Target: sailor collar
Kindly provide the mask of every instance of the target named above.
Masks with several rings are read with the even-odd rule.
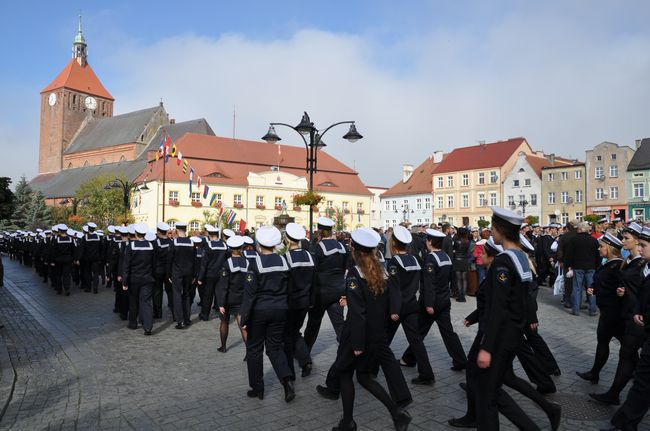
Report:
[[[157,244],[159,248],[167,248],[169,247],[169,243],[168,241],[163,243],[162,241],[161,243],[161,238],[157,238],[156,241]]]
[[[216,250],[223,251],[227,250],[227,247],[223,241],[219,240],[212,240],[208,241],[208,247],[212,250]]]
[[[193,247],[193,243],[191,241],[188,237],[178,237],[173,239],[174,246],[189,247]]]
[[[395,255],[394,260],[406,271],[417,271],[422,270],[417,260],[414,256],[410,255]]]
[[[285,255],[289,265],[291,268],[302,267],[313,267],[314,263],[312,258],[311,253],[301,249],[297,249],[288,251]]]
[[[264,255],[267,256],[276,256],[281,260],[281,265],[265,266],[263,264],[261,255],[257,255],[253,258],[255,258],[257,266],[258,271],[260,274],[274,272],[288,271],[288,266],[286,260],[282,256],[276,255]],[[271,260],[266,258],[263,260]]]
[[[149,241],[143,240],[137,240],[130,242],[131,249],[134,250],[153,250],[153,246]]]
[[[84,237],[85,241],[93,242],[96,241],[100,241],[100,237],[97,234],[93,233],[87,233]]]
[[[436,261],[439,267],[447,266],[451,266],[452,262],[449,256],[443,251],[433,251],[429,253],[432,255]]]
[[[355,265],[355,268],[360,278],[365,279],[365,277],[359,266]],[[384,279],[386,279],[388,278],[388,274],[384,268],[383,275],[384,275]]]
[[[342,254],[346,254],[345,247],[339,241],[332,239],[327,239],[321,241],[318,243],[324,255],[327,256],[332,255],[338,253]]]
[[[57,237],[57,243],[71,243],[73,242],[71,237],[69,236],[65,236],[67,237]]]
[[[247,259],[243,258],[237,258],[238,262],[236,264],[234,260],[235,258],[236,257],[231,257],[227,259],[227,260],[230,272],[232,273],[239,272],[247,272],[249,265]]]
[[[650,262],[647,262],[643,269],[643,274],[644,278],[648,277],[650,274]]]
[[[522,250],[518,249],[507,249],[498,255],[506,255],[510,259],[518,273],[522,282],[528,282],[532,281],[532,273],[530,269],[529,262],[526,254]]]

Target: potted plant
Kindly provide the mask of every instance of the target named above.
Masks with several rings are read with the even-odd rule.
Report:
[[[317,207],[323,199],[323,196],[319,194],[312,191],[308,191],[304,193],[298,194],[293,196],[293,200],[294,206],[304,206],[302,205],[313,207]]]
[[[263,210],[265,209],[265,205],[263,204],[256,204],[256,208],[259,209]]]
[[[350,210],[346,208],[347,209],[343,209],[343,213],[346,214],[350,214]]]
[[[276,204],[275,206],[275,210],[281,211],[283,210],[283,206],[279,204]]]
[[[170,206],[177,207],[179,206],[179,201],[176,199],[169,199],[169,202],[168,202]]]
[[[365,214],[365,211],[362,209],[357,209],[357,213],[361,215]]]
[[[202,203],[199,201],[192,201],[191,204],[194,207],[202,207]]]
[[[298,205],[294,205],[293,210],[297,212],[300,212],[302,209],[302,207]]]
[[[237,209],[241,209],[243,208],[243,204],[241,203],[234,203],[233,207]]]

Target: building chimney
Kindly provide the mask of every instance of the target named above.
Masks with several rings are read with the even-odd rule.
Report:
[[[555,153],[550,153],[552,154],[547,155],[547,158],[551,165],[555,165],[555,161],[556,157]]]
[[[642,139],[636,139],[635,141],[635,145],[636,149],[639,149],[641,145],[642,141]]]
[[[441,151],[435,151],[433,154],[432,159],[434,163],[441,163],[443,159],[443,152]]]
[[[414,170],[413,166],[408,164],[404,164],[403,167],[403,183],[405,183],[409,180],[412,175]]]
[[[170,124],[174,124],[176,123],[176,119],[172,118],[168,121],[170,121]]]

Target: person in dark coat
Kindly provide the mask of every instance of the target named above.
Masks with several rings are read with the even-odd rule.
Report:
[[[68,229],[66,225],[62,224],[58,226],[57,236],[53,238],[49,258],[50,264],[54,269],[53,277],[56,283],[57,294],[65,293],[66,297],[70,295],[70,285],[72,265],[76,255],[76,246],[73,238],[67,234]]]
[[[155,280],[154,276],[155,262],[155,248],[150,240],[144,239],[149,230],[145,223],[137,223],[134,228],[136,233],[135,241],[130,241],[125,251],[122,280],[122,290],[129,292],[129,329],[137,329],[138,320],[142,321],[145,335],[151,335],[153,326],[153,306],[152,299]],[[152,233],[151,241],[155,238]]]
[[[156,250],[156,262],[154,275],[155,281],[153,295],[153,313],[154,319],[158,319],[162,318],[163,292],[167,295],[168,310],[173,310],[173,292],[170,280],[171,276],[168,272],[170,266],[169,261],[172,240],[168,236],[168,232],[170,228],[167,223],[161,222],[156,225],[156,238],[153,243]]]
[[[453,256],[452,263],[457,286],[457,293],[456,298],[457,302],[466,302],[466,297],[468,286],[468,273],[470,269],[471,257],[471,243],[469,239],[469,232],[467,228],[461,227],[453,240],[453,254],[449,257]]]
[[[209,236],[209,240],[205,244],[203,257],[200,263],[200,266],[197,283],[203,287],[203,294],[201,298],[201,310],[198,318],[204,321],[208,321],[209,319],[215,295],[215,291],[222,267],[227,257],[227,245],[223,241],[219,239],[219,229],[207,224],[205,228]]]
[[[102,253],[103,245],[101,237],[95,231],[97,225],[90,221],[85,227],[87,231],[78,243],[76,263],[81,269],[81,276],[82,288],[87,292],[91,291],[95,294],[98,294],[98,289],[102,258]]]
[[[241,325],[241,316],[240,312],[243,299],[244,286],[249,264],[247,259],[242,256],[242,248],[244,244],[243,237],[235,235],[228,238],[226,242],[230,256],[223,262],[219,274],[216,287],[216,299],[220,316],[220,337],[221,345],[217,350],[223,353],[227,351],[226,343],[228,338],[230,317],[234,316],[242,336],[242,340],[246,343],[247,337],[247,332]]]
[[[193,242],[186,234],[187,224],[178,222],[176,226],[177,237],[172,240],[168,265],[169,265],[168,273],[171,274],[171,281],[173,289],[173,295],[174,305],[173,307],[174,317],[177,323],[175,329],[184,329],[191,324],[190,315],[192,284],[195,271],[195,251]]]
[[[564,268],[566,272],[573,271],[572,284],[572,298],[571,303],[573,315],[579,315],[583,296],[583,292],[593,284],[593,279],[596,269],[600,264],[601,258],[598,251],[598,241],[594,237],[590,235],[590,226],[585,222],[581,222],[578,226],[576,235],[570,241],[567,245],[563,255]],[[587,299],[589,303],[589,312],[592,316],[596,314],[596,298],[588,294]]]

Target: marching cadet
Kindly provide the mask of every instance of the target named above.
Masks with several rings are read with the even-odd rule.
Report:
[[[225,243],[219,239],[219,229],[211,225],[206,225],[205,228],[209,236],[209,240],[207,241],[203,257],[200,264],[198,279],[198,283],[203,289],[203,295],[201,299],[201,310],[199,314],[199,319],[205,321],[209,320],[212,307],[215,296],[215,291],[221,270],[227,257],[227,247]]]
[[[122,283],[117,279],[121,279],[121,274],[119,271],[119,261],[121,245],[124,241],[124,237],[128,232],[128,228],[119,225],[115,230],[112,241],[108,242],[107,249],[107,260],[109,285],[112,285],[115,296],[115,302],[113,312],[116,313],[120,313],[120,307],[118,291],[122,291]]]
[[[227,351],[226,343],[228,338],[230,317],[234,316],[241,333],[244,344],[247,340],[247,331],[241,327],[241,316],[240,312],[243,299],[244,286],[249,264],[247,259],[242,256],[242,247],[244,243],[243,237],[239,236],[231,236],[227,241],[227,245],[231,256],[227,258],[219,272],[219,275],[216,287],[216,293],[218,308],[220,315],[220,337],[221,345],[217,350],[223,353]]]
[[[198,289],[199,296],[199,300],[198,304],[200,308],[202,304],[204,286],[198,284],[201,262],[205,253],[204,238],[200,236],[193,236],[189,239],[192,241],[194,248],[194,260],[192,280],[189,304],[190,309],[189,313],[191,316],[191,310]]]
[[[308,314],[308,320],[304,335],[305,341],[310,351],[315,343],[325,311],[327,312],[337,337],[339,341],[343,324],[343,309],[339,302],[340,298],[344,295],[344,276],[348,263],[348,256],[345,246],[334,238],[332,230],[336,222],[326,217],[319,217],[317,221],[319,240],[312,250],[315,266],[315,276],[314,285],[315,301]]]
[[[155,249],[152,243],[145,238],[148,232],[148,226],[144,223],[139,223],[134,226],[135,234],[135,239],[129,242],[124,254],[124,259],[122,281],[122,290],[129,292],[129,329],[137,329],[138,315],[143,324],[144,335],[151,335],[153,323],[153,310],[152,297],[155,280],[154,276],[155,260]]]
[[[256,250],[255,249],[255,243],[253,239],[248,236],[243,236],[244,243],[243,250],[243,255],[248,259],[255,259],[255,258],[258,254]]]
[[[452,359],[452,370],[460,371],[466,368],[467,360],[466,356],[458,336],[454,331],[451,321],[450,312],[451,307],[450,294],[450,283],[452,271],[452,262],[449,256],[441,249],[447,235],[434,229],[427,229],[427,248],[429,252],[425,258],[422,280],[422,288],[419,300],[420,306],[420,334],[423,340],[427,335],[433,323],[437,323],[440,332],[449,355]],[[401,364],[405,366],[415,366],[416,360],[410,347],[402,355]]]
[[[306,377],[311,374],[312,366],[312,361],[309,350],[300,332],[310,306],[311,294],[314,272],[314,263],[311,254],[301,248],[301,242],[306,236],[306,230],[296,223],[288,223],[285,229],[285,243],[288,249],[285,255],[289,267],[288,294],[288,309],[287,320],[284,333],[285,352],[292,377],[295,381],[294,357],[302,369],[301,377]]]
[[[166,293],[169,310],[173,310],[173,294],[170,279],[171,275],[168,273],[169,265],[170,246],[173,241],[168,237],[169,225],[163,221],[157,224],[156,240],[153,243],[156,250],[156,262],[154,272],[155,283],[153,293],[153,315],[154,319],[158,319],[162,318],[163,288]]]
[[[98,289],[101,262],[102,258],[102,242],[100,236],[95,231],[97,225],[90,221],[84,228],[85,234],[78,244],[76,264],[81,266],[81,282],[85,292],[90,292],[92,286],[92,292],[97,295]]]
[[[266,346],[266,353],[270,360],[278,378],[284,387],[286,403],[291,402],[295,397],[294,385],[291,379],[291,374],[283,348],[283,334],[287,312],[287,288],[289,267],[284,257],[274,253],[274,248],[281,243],[281,233],[276,227],[267,225],[259,228],[255,234],[260,248],[260,253],[254,260],[250,259],[250,265],[246,277],[241,316],[241,325],[248,332],[247,349],[247,363],[250,389],[247,393],[248,397],[264,399],[263,362],[262,354]]]
[[[355,393],[352,377],[356,371],[358,383],[386,406],[392,417],[396,430],[406,430],[411,420],[410,414],[399,407],[382,386],[371,377],[371,369],[376,358],[395,359],[393,353],[388,345],[386,336],[389,317],[394,320],[399,317],[395,312],[399,304],[390,304],[385,270],[378,260],[375,251],[379,241],[379,235],[374,235],[371,230],[357,229],[352,234],[352,252],[356,266],[349,272],[345,281],[348,312],[344,325],[335,365],[340,377],[340,387],[343,410],[343,417],[334,431],[357,430],[357,425],[353,418],[353,412]]]
[[[61,223],[57,228],[57,235],[53,240],[48,259],[54,270],[52,278],[58,295],[64,292],[66,296],[70,296],[70,274],[75,254],[75,246],[73,238],[67,235],[68,227]]]
[[[420,320],[419,313],[420,309],[416,296],[420,289],[421,267],[416,256],[406,251],[410,249],[417,249],[411,246],[414,236],[403,226],[396,226],[393,230],[392,242],[390,251],[392,256],[387,265],[388,269],[388,281],[389,289],[396,289],[401,294],[401,306],[399,310],[399,321],[388,320],[388,345],[392,342],[397,330],[401,325],[418,368],[418,377],[411,381],[415,384],[432,385],[435,379],[419,327]],[[424,274],[424,283],[431,282],[428,274]]]
[[[172,284],[173,292],[173,300],[174,304],[173,309],[174,318],[177,323],[175,329],[184,329],[191,324],[190,314],[192,281],[194,274],[195,251],[192,240],[186,234],[187,224],[183,222],[177,222],[176,227],[177,237],[172,240],[170,251],[168,272],[171,276],[170,280]]]

